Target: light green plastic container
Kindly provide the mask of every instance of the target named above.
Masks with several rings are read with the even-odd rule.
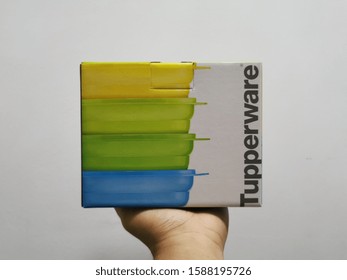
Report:
[[[194,141],[199,140],[208,140],[208,138],[196,138],[195,134],[117,134],[107,134],[105,135],[82,135],[82,166],[83,170],[159,170],[170,169],[174,170],[181,169],[188,169],[189,157],[193,149]]]
[[[140,134],[145,133],[186,133],[189,131],[190,121],[194,113],[194,105],[201,105],[207,103],[197,102],[195,98],[126,98],[124,99],[86,99],[82,100],[82,134],[95,134],[136,133]]]

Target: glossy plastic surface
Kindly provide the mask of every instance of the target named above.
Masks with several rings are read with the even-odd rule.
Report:
[[[81,64],[81,76],[82,98],[87,99],[91,98],[95,99],[102,98],[144,98],[170,97],[187,97],[189,93],[194,76],[195,63],[152,63],[148,62],[134,63],[94,62],[85,62]]]
[[[170,156],[177,156],[188,155],[192,152],[194,141],[197,140],[194,134],[116,134],[106,134],[104,135],[82,135],[82,151],[84,157],[141,157],[149,156],[153,157]]]
[[[82,206],[86,208],[99,207],[178,207],[185,206],[189,199],[189,192],[170,192],[168,193],[125,193],[111,194],[89,193],[84,193],[83,196]]]
[[[82,120],[85,121],[91,120],[134,121],[148,121],[171,120],[188,120],[192,118],[194,111],[194,106],[205,103],[197,103],[195,98],[156,98],[158,99],[148,98],[141,99],[133,98],[134,99],[128,98],[126,99],[86,99],[82,100]]]
[[[188,133],[190,126],[190,120],[174,120],[152,121],[107,121],[109,120],[95,121],[90,120],[83,122],[83,134],[112,134],[116,133],[121,134],[138,133],[136,134],[153,133]]]
[[[129,98],[125,99],[88,99],[82,100],[82,134],[89,134],[114,133],[185,133],[189,131],[190,121],[194,113],[194,105],[205,105],[207,103],[196,102],[196,98],[162,98],[154,99],[150,98],[140,99],[134,99]]]
[[[103,135],[82,135],[82,166],[83,170],[161,170],[166,169],[171,170],[187,169],[189,162],[189,156],[193,149],[195,140],[208,140],[208,138],[196,138],[194,134],[107,134]]]
[[[188,192],[193,185],[194,177],[197,176],[207,175],[209,173],[204,173],[196,174],[195,170],[166,170],[160,171],[155,171],[86,171],[82,172],[83,188],[83,193],[146,193],[169,192]]]
[[[97,171],[108,170],[174,170],[187,169],[189,164],[189,156],[170,156],[154,157],[150,156],[144,157],[104,157],[84,156],[82,162],[82,166],[83,170],[99,170]]]

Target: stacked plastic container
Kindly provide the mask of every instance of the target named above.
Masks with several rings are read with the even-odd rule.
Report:
[[[201,175],[207,175],[207,173],[197,174],[194,170],[188,169],[190,153],[192,153],[195,141],[208,140],[207,138],[196,138],[195,134],[189,133],[190,121],[194,113],[195,106],[206,104],[197,102],[195,98],[189,98],[196,67],[195,63],[94,63],[89,62],[81,64],[81,107],[82,129],[82,207],[146,207],[173,207],[184,206],[189,200],[189,191],[193,185],[194,176]]]

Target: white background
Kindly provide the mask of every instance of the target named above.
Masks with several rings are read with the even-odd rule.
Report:
[[[225,253],[226,259],[347,259],[346,192],[347,171],[347,91],[347,1],[304,1],[217,1],[187,0],[165,1],[161,0],[135,1],[97,0],[45,1],[0,0],[0,95],[0,150],[0,259],[151,259],[149,252],[141,243],[124,231],[113,209],[81,209],[80,204],[79,68],[80,61],[188,61],[222,62],[257,61],[263,62],[264,80],[263,121],[264,125],[263,168],[264,176],[263,207],[254,209],[230,209],[230,231]]]

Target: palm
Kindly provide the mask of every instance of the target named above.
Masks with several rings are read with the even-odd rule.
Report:
[[[118,208],[117,211],[126,230],[145,243],[150,249],[153,244],[158,244],[163,240],[178,235],[182,236],[189,235],[203,236],[221,244],[224,245],[227,236],[228,226],[228,212],[227,208],[205,208],[199,209],[195,208],[185,209],[144,209],[122,208]]]

